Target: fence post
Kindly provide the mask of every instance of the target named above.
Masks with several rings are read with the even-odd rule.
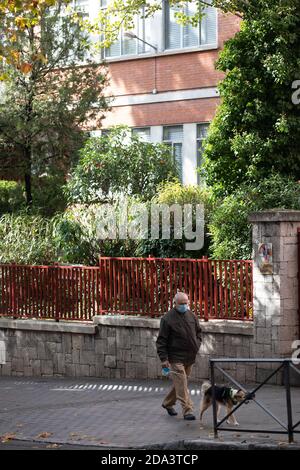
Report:
[[[53,304],[53,305],[55,309],[55,313],[54,317],[56,322],[59,322],[60,312],[59,300],[58,289],[58,270],[57,263],[53,263],[55,264],[51,267],[51,271],[52,275],[51,274],[52,282]]]
[[[289,443],[291,443],[294,441],[293,436],[293,427],[292,410],[291,401],[290,380],[290,364],[289,360],[285,360],[287,361],[284,361],[284,382],[286,390],[287,413],[288,423],[288,431]]]
[[[208,309],[208,258],[205,256],[203,256],[202,260],[203,264],[203,268],[204,274],[203,279],[204,277],[204,320],[207,321],[209,320]]]
[[[99,288],[100,292],[99,301],[100,312],[97,313],[102,315],[103,313],[103,276],[103,267],[104,263],[102,261],[101,256],[99,256],[99,260],[100,278],[100,284]]]
[[[215,394],[215,381],[214,366],[214,362],[212,361],[210,361],[211,376],[212,394],[213,415],[214,435],[214,439],[218,438],[218,432],[217,413],[217,408]]]

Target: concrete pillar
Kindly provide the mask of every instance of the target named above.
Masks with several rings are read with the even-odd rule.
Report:
[[[251,214],[249,220],[253,225],[254,293],[254,339],[252,357],[264,358],[273,357],[291,357],[293,352],[292,343],[298,339],[299,333],[298,286],[298,253],[297,230],[300,225],[300,211],[282,210],[270,210]],[[268,274],[262,272],[260,268],[260,257],[258,251],[260,243],[272,243],[272,272]],[[258,379],[263,377],[262,373]],[[257,368],[262,371],[262,367]]]

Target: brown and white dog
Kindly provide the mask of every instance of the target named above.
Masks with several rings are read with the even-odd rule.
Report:
[[[217,406],[217,419],[219,420],[220,409],[222,405],[226,407],[227,415],[231,412],[234,406],[246,398],[246,394],[242,389],[237,390],[229,387],[215,385],[215,395]],[[203,414],[212,404],[212,388],[211,383],[207,382],[203,382],[201,389],[200,418],[201,421]],[[226,422],[233,425],[238,426],[239,424],[235,417],[232,413]]]

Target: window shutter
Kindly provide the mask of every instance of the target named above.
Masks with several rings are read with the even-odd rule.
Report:
[[[140,139],[146,142],[150,142],[150,128],[135,128],[132,130],[133,134],[137,135]]]
[[[183,126],[171,126],[169,127],[165,127],[163,133],[163,140],[172,145],[173,156],[175,161],[177,165],[180,181],[182,181],[182,153],[183,131]]]
[[[182,46],[181,39],[181,35],[182,27],[176,22],[175,12],[180,11],[180,9],[175,7],[170,7],[167,2],[166,9],[166,49],[180,49]]]
[[[200,30],[199,26],[195,27],[189,24],[183,26],[183,47],[195,47],[199,45],[199,36]],[[197,6],[196,2],[192,3],[189,3],[185,5],[184,12],[185,14],[190,17],[195,15],[197,11]]]
[[[201,44],[216,44],[217,40],[217,9],[213,7],[208,7],[203,11],[205,12],[205,16],[202,21],[201,28]]]

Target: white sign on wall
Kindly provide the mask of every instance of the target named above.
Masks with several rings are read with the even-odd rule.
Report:
[[[6,348],[5,343],[4,341],[0,341],[0,364],[5,364],[6,362]]]

